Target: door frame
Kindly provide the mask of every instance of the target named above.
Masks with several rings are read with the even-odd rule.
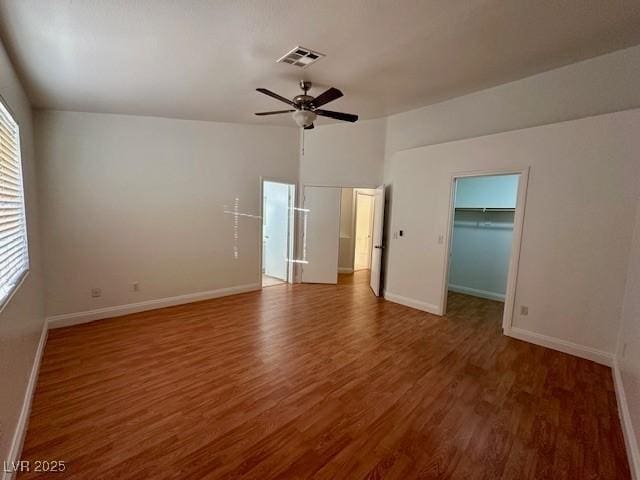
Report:
[[[352,269],[355,273],[356,269],[355,268],[356,255],[355,257],[356,249],[356,239],[357,226],[359,195],[366,196],[370,197],[372,202],[374,202],[374,204],[370,210],[370,233],[372,236],[373,230],[373,220],[375,213],[375,195],[358,191],[358,189],[363,187],[354,188],[355,200],[353,222],[352,228],[353,236],[352,238],[353,242],[352,248],[353,252],[352,253],[353,256]],[[373,238],[371,248],[369,251],[368,270],[371,268],[371,257],[373,246]]]
[[[264,234],[263,230],[264,206],[264,183],[266,182],[282,184],[293,187],[293,198],[289,198],[289,206],[297,207],[298,198],[298,190],[296,182],[289,180],[275,177],[259,176],[259,214],[260,216],[258,246],[259,255],[258,270],[258,278],[261,290],[263,288],[262,283],[263,248],[263,242]],[[293,258],[296,246],[296,219],[295,210],[289,212],[288,239],[288,254],[289,262],[287,266],[287,279],[285,283],[293,283],[294,279],[294,263],[290,260]]]
[[[515,307],[515,298],[523,232],[527,191],[530,167],[523,168],[513,168],[459,172],[453,173],[450,178],[450,196],[448,212],[447,235],[445,247],[443,283],[440,301],[440,313],[446,316],[449,271],[453,232],[453,225],[455,214],[455,200],[456,180],[463,178],[508,175],[520,175],[518,183],[517,198],[514,219],[513,235],[505,296],[502,326],[503,334],[509,334],[512,324]]]

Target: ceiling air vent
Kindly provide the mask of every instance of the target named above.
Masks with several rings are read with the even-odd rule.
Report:
[[[325,56],[323,53],[316,52],[301,46],[298,46],[276,61],[279,63],[285,63],[304,68],[310,65]]]

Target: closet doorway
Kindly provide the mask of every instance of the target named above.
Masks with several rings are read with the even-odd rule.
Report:
[[[448,247],[448,265],[445,297],[443,301],[446,312],[446,303],[454,298],[460,301],[472,301],[484,305],[481,300],[472,300],[468,297],[492,301],[491,308],[503,308],[503,328],[507,328],[513,315],[513,304],[515,296],[515,284],[522,227],[527,171],[506,173],[461,175],[453,177],[450,233]]]

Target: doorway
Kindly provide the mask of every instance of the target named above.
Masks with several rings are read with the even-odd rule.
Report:
[[[473,297],[499,303],[503,313],[503,328],[508,328],[512,316],[518,263],[520,251],[520,240],[522,232],[528,170],[505,172],[464,174],[453,176],[448,249],[445,289],[443,301],[443,314],[449,300]]]
[[[355,215],[355,230],[354,253],[354,271],[365,270],[369,270],[371,263],[372,239],[374,207],[374,195],[356,190]]]
[[[261,266],[263,287],[277,285],[292,282],[292,258],[294,235],[294,217],[295,185],[276,181],[263,180],[262,185],[262,255]]]
[[[385,199],[385,185],[374,188],[362,188],[305,185],[302,196],[303,202],[300,212],[301,238],[300,249],[301,279],[303,283],[315,283],[338,284],[338,275],[354,275],[356,247],[356,229],[358,193],[370,196],[369,214],[363,212],[360,216],[364,224],[362,232],[371,232],[361,234],[365,239],[362,260],[359,264],[366,268],[357,276],[368,282],[374,295],[378,296],[382,294],[381,282]],[[360,204],[366,206],[367,199],[361,199]]]

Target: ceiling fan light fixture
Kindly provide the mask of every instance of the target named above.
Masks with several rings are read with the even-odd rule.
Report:
[[[307,110],[298,110],[293,112],[292,116],[297,125],[302,128],[310,126],[315,120],[317,116],[313,111]]]

